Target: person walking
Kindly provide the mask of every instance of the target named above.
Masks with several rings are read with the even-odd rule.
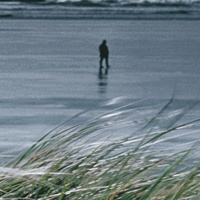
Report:
[[[109,65],[108,61],[109,55],[109,50],[107,44],[106,45],[107,41],[106,40],[102,40],[104,41],[100,44],[99,48],[100,58],[100,65],[99,72],[102,73],[103,64],[102,66],[102,64],[104,59],[105,59],[106,67],[105,73],[107,74],[108,72]]]

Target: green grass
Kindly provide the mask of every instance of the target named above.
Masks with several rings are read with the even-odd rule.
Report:
[[[175,200],[179,199],[184,200],[192,199],[197,200],[200,196],[200,165],[193,163],[193,155],[198,152],[198,141],[190,142],[185,142],[184,145],[176,145],[169,141],[179,139],[193,133],[190,127],[199,125],[200,119],[196,119],[189,122],[180,121],[193,108],[189,107],[181,108],[174,110],[172,99],[163,106],[146,106],[141,103],[133,103],[116,109],[96,117],[83,123],[68,127],[67,125],[70,121],[48,133],[18,158],[5,167],[10,168],[10,172],[1,174],[0,181],[0,198],[5,199],[56,199],[61,200],[65,199],[76,200],[115,200],[120,199],[127,200],[131,199],[138,200]],[[78,114],[74,119],[79,118]],[[169,143],[172,145],[165,145]]]

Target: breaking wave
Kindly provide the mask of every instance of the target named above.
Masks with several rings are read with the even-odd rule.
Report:
[[[5,0],[0,2],[0,17],[30,18],[45,18],[84,19],[175,19],[181,19],[185,18],[190,19],[200,19],[200,1],[192,0],[19,0],[13,1]]]
[[[13,3],[16,2],[20,3],[35,4],[47,5],[52,4],[72,6],[83,6],[88,7],[92,6],[97,7],[113,7],[123,6],[127,7],[144,6],[170,6],[174,7],[175,6],[187,6],[198,5],[200,2],[200,1],[196,0],[17,0],[15,1],[5,0],[1,2]]]

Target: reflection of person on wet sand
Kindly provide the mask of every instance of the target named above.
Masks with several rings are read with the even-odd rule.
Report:
[[[106,65],[106,69],[105,72],[107,75],[109,66],[108,62],[109,52],[108,48],[106,44],[106,40],[103,40],[102,44],[99,46],[100,58],[100,64],[99,73],[102,73],[102,69],[103,67],[102,63],[105,58]]]
[[[98,79],[99,77],[98,86],[98,92],[102,94],[107,92],[107,76],[105,76],[100,73],[99,72],[99,76]]]

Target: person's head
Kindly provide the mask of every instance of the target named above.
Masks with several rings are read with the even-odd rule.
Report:
[[[103,40],[103,44],[106,44],[108,42],[105,40]]]

